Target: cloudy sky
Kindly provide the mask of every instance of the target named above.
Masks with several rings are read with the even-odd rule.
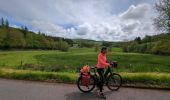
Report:
[[[43,32],[49,35],[62,37],[69,38],[78,38],[98,40],[113,41],[131,40],[138,36],[143,37],[146,35],[150,35],[157,34],[153,25],[152,19],[155,15],[153,8],[154,4],[157,0],[0,0],[0,16],[8,19],[11,26],[16,27],[20,27],[21,25],[25,25],[31,30],[36,32],[39,31]]]

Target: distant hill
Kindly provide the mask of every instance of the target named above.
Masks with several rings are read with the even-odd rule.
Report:
[[[73,40],[66,39],[55,37],[48,36],[43,33],[39,32],[38,33],[32,32],[27,29],[27,27],[17,28],[9,27],[9,25],[3,24],[1,24],[0,27],[0,49],[8,50],[11,49],[50,49],[66,51],[68,50],[70,41],[72,41]]]

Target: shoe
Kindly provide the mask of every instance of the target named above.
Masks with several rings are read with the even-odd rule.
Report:
[[[98,94],[100,98],[106,99],[106,96],[102,93],[104,92],[99,92]]]

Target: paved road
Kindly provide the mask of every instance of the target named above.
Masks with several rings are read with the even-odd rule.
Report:
[[[97,94],[95,90],[91,93],[82,93],[78,90],[76,86],[74,85],[55,83],[47,83],[22,81],[14,80],[0,79],[0,100],[100,100],[100,98],[98,98],[96,94]],[[107,97],[107,100],[170,100],[170,91],[166,90],[153,90],[145,89],[125,88],[120,88],[120,90],[116,92],[111,92],[105,88],[105,90],[104,90]]]

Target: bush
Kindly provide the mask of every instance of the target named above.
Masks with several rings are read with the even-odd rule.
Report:
[[[98,52],[100,47],[99,45],[95,45],[94,50],[96,52]]]
[[[162,40],[157,42],[156,42],[153,48],[152,49],[152,53],[157,54],[167,55],[165,54],[170,55],[170,47],[169,43],[170,45],[170,40]]]
[[[137,52],[136,48],[137,48],[138,43],[136,42],[132,42],[128,47],[128,52]]]
[[[68,51],[69,47],[69,44],[66,42],[61,40],[58,42],[56,42],[56,46],[57,50],[66,51]]]

